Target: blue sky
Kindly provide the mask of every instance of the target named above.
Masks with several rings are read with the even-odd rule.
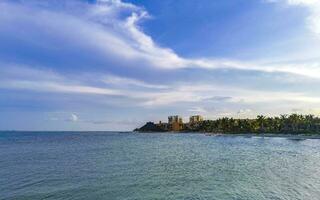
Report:
[[[14,0],[1,0],[0,8],[0,130],[131,130],[149,120],[166,120],[168,115],[177,114],[187,117],[198,113],[209,119],[223,117],[250,118],[260,114],[272,116],[287,113],[320,114],[320,0],[227,0],[223,1],[201,0],[163,0],[159,1],[141,0],[98,0],[94,1],[76,0]]]

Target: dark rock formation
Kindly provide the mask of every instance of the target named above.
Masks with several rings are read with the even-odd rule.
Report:
[[[134,131],[143,132],[162,132],[166,131],[164,130],[163,129],[152,122],[147,122],[145,125],[140,128],[134,130]]]

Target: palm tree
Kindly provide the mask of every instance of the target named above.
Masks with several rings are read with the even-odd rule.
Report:
[[[264,124],[266,124],[265,120],[265,116],[262,115],[258,115],[256,120],[259,126],[259,132],[264,132],[265,130]]]

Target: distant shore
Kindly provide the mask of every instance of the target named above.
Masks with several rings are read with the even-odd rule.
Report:
[[[168,122],[164,123],[160,121],[160,123],[148,122],[140,128],[136,128],[135,131],[142,132],[186,132],[207,133],[207,135],[215,135],[219,134],[234,135],[240,135],[249,136],[250,133],[254,133],[252,135],[268,137],[279,137],[302,138],[320,138],[320,117],[309,114],[309,115],[292,114],[290,115],[283,115],[272,117],[267,117],[259,114],[255,119],[237,119],[225,117],[213,120],[203,120],[203,116],[191,116],[189,122],[183,124],[182,118],[178,116],[168,116]]]
[[[203,133],[207,136],[211,136],[218,137],[222,136],[240,137],[249,137],[247,138],[255,137],[274,137],[285,138],[295,140],[313,139],[320,139],[320,134],[274,134],[270,133],[260,134],[251,133],[245,134],[235,134],[227,133],[219,134],[207,133]]]
[[[289,134],[267,133],[221,133],[216,133],[196,132],[138,132],[138,131],[135,133],[148,134],[159,134],[157,133],[166,134],[199,134],[212,137],[243,137],[247,138],[258,137],[271,137],[286,138],[291,140],[295,140],[314,139],[320,139],[320,134]]]

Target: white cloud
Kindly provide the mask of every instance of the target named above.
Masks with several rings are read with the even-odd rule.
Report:
[[[252,112],[252,110],[250,109],[240,109],[237,113],[237,114],[242,115],[247,115],[247,114]]]
[[[88,94],[109,95],[123,95],[118,91],[110,89],[97,87],[82,85],[78,85],[60,82],[35,81],[27,80],[26,81],[22,80],[11,80],[7,81],[0,81],[0,88],[9,89],[19,89],[36,91],[45,92],[71,93]]]
[[[269,2],[273,2],[271,3],[285,1],[288,5],[295,6],[301,6],[305,7],[310,10],[308,11],[310,12],[309,16],[307,20],[307,24],[311,31],[312,31],[319,36],[320,36],[320,1],[318,0],[266,0]]]
[[[22,24],[26,23],[37,31],[42,31],[46,37],[52,37],[67,41],[65,45],[72,44],[70,51],[77,48],[94,49],[93,53],[102,54],[103,59],[116,59],[116,63],[124,63],[133,69],[137,66],[152,67],[167,69],[194,68],[252,70],[267,72],[279,72],[290,73],[312,77],[320,78],[320,63],[316,62],[304,64],[234,61],[230,59],[221,60],[205,58],[190,59],[181,57],[172,50],[157,45],[152,38],[144,33],[138,24],[150,16],[145,9],[117,0],[102,0],[93,5],[81,4],[81,15],[69,8],[58,13],[54,10],[45,10],[36,6],[25,6],[18,4],[0,3],[0,22],[4,25],[18,31],[19,27],[11,24]],[[106,84],[112,85],[112,87],[107,87],[101,85],[96,85],[76,80],[77,74],[72,77],[67,75],[63,76],[50,70],[37,70],[33,68],[6,66],[2,64],[0,68],[0,87],[3,88],[74,94],[86,94],[122,96],[140,101],[139,105],[148,107],[168,105],[182,102],[193,103],[203,102],[215,96],[233,96],[227,103],[234,103],[239,102],[252,103],[286,101],[295,101],[309,103],[316,103],[320,101],[320,97],[294,92],[271,92],[227,87],[211,84],[193,84],[182,82],[170,85],[154,84],[133,78],[123,77],[112,75],[99,75],[96,79]],[[318,1],[287,1],[293,5],[300,5],[317,8]],[[148,88],[154,90],[146,91],[132,87]],[[38,44],[38,40],[34,39],[33,43]],[[33,35],[27,35],[31,40]],[[202,111],[199,106],[198,112]]]
[[[149,90],[138,90],[130,87],[126,88],[121,84],[122,80],[126,84],[141,87],[149,87],[158,86],[135,79],[117,76],[109,76],[108,84],[114,84],[112,89],[100,86],[93,86],[77,80],[72,80],[66,75],[62,75],[51,71],[50,72],[32,69],[30,71],[26,68],[21,68],[21,71],[17,68],[10,72],[9,80],[5,81],[0,79],[0,87],[13,90],[17,89],[41,92],[64,93],[71,96],[77,93],[77,98],[84,96],[95,95],[92,102],[99,99],[104,101],[111,95],[115,97],[126,98],[130,106],[141,109],[161,109],[171,105],[182,105],[187,111],[204,115],[211,118],[226,117],[253,117],[258,114],[268,114],[265,110],[271,110],[269,113],[274,113],[278,114],[287,112],[292,108],[307,105],[314,108],[319,108],[320,96],[315,93],[313,95],[295,92],[277,91],[279,92],[250,89],[246,89],[239,87],[234,87],[218,84],[178,82],[162,88],[153,88]],[[52,122],[57,120],[82,123],[88,123],[98,125],[103,125],[117,124],[114,121],[109,123],[108,120],[89,120],[79,119],[78,115],[70,112],[64,116],[51,118]],[[257,108],[263,108],[254,112],[250,109],[239,109],[244,107]],[[272,110],[275,107],[286,107],[282,110]],[[309,109],[305,114],[317,112]],[[21,72],[29,75],[25,77],[21,77]],[[209,108],[215,107],[218,103],[217,111]],[[104,78],[96,78],[103,82]],[[0,69],[0,73],[5,71]],[[87,107],[92,105],[84,105]]]
[[[319,0],[288,0],[286,1],[290,4],[297,5],[311,5],[318,4],[319,2]]]
[[[269,91],[267,86],[266,91],[258,87],[249,87],[241,83],[235,86],[229,86],[234,84],[228,73],[224,78],[232,83],[211,81],[200,75],[197,81],[193,83],[181,75],[177,80],[166,82],[167,77],[157,77],[157,81],[152,82],[150,77],[144,80],[133,78],[137,73],[130,73],[130,77],[115,75],[123,74],[127,71],[143,70],[156,71],[153,76],[160,74],[183,73],[189,70],[179,70],[185,68],[201,68],[201,72],[209,72],[214,69],[227,69],[233,72],[238,71],[280,72],[303,76],[320,79],[320,62],[318,58],[311,61],[294,62],[290,61],[279,62],[275,60],[259,61],[240,61],[229,58],[224,59],[208,58],[189,58],[181,56],[169,48],[163,47],[156,43],[153,38],[144,32],[141,23],[151,17],[144,8],[117,0],[100,0],[93,4],[86,4],[79,1],[77,5],[71,3],[56,9],[44,6],[38,6],[40,2],[31,0],[18,3],[7,1],[0,1],[0,33],[4,35],[13,35],[15,40],[34,48],[37,52],[49,50],[48,57],[65,61],[61,66],[53,66],[55,70],[50,70],[51,66],[38,64],[27,67],[16,64],[0,63],[0,89],[18,91],[23,90],[58,94],[62,93],[71,98],[76,94],[78,99],[88,95],[91,102],[82,106],[88,108],[97,101],[105,103],[109,100],[117,102],[117,107],[125,106],[148,110],[156,109],[163,111],[165,106],[174,105],[174,110],[181,105],[187,111],[216,117],[233,116],[253,116],[268,109],[275,113],[289,110],[295,107],[303,108],[306,113],[319,113],[319,110],[311,109],[307,107],[319,108],[320,97],[318,91],[311,93],[300,92],[293,90],[288,90],[270,82],[271,87],[279,89],[280,91]],[[310,15],[307,21],[308,27],[315,33],[320,34],[319,20],[319,1],[283,0],[292,6],[303,6],[310,10]],[[80,112],[75,110],[66,112],[62,117],[52,117],[53,122],[58,120],[81,123],[102,124],[129,124],[131,122],[100,120],[85,120],[71,112]],[[104,69],[95,71],[96,65],[80,66],[82,57],[89,56],[89,62],[98,60],[99,66]],[[298,76],[290,76],[294,85]],[[42,4],[51,4],[53,1],[41,1]],[[57,52],[58,56],[52,56],[50,52]],[[260,79],[257,83],[252,81],[252,85],[261,84]],[[117,99],[123,98],[126,105]],[[217,110],[209,109],[218,105]],[[60,58],[59,56],[71,55],[72,56]],[[120,69],[121,73],[111,69]],[[69,69],[72,73],[63,73]],[[80,73],[81,67],[86,68]],[[283,75],[277,75],[283,80]],[[165,83],[159,84],[159,79]],[[250,109],[240,108],[254,108],[254,112]],[[69,64],[69,60],[76,63]],[[212,72],[212,79],[216,78]],[[31,98],[33,93],[28,93]],[[237,81],[248,81],[242,79]],[[99,110],[102,110],[99,103]],[[139,123],[134,121],[131,124]]]
[[[201,107],[193,107],[187,110],[190,112],[195,113],[207,113],[207,110],[205,108]]]
[[[11,3],[0,3],[0,21],[4,28],[0,27],[0,31],[11,31],[21,33],[22,37],[31,39],[33,44],[40,42],[42,37],[47,41],[47,39],[57,38],[65,43],[65,48],[69,47],[71,52],[78,48],[91,49],[97,56],[101,55],[103,59],[109,62],[110,60],[128,67],[133,67],[140,66],[163,69],[197,68],[216,69],[224,69],[253,70],[267,72],[282,72],[320,78],[320,62],[300,64],[274,64],[240,61],[228,59],[193,58],[193,59],[181,57],[171,49],[162,47],[156,44],[153,39],[142,31],[139,25],[141,21],[149,17],[149,15],[146,10],[129,3],[125,3],[119,0],[100,0],[94,5],[80,3],[81,12],[77,12],[70,8],[68,9],[57,11],[35,6],[23,6],[23,4]],[[312,1],[292,0],[287,2],[293,5],[304,5],[309,7],[313,14],[310,16],[310,20],[314,31],[318,33],[319,19],[319,10],[318,1]],[[22,32],[19,28],[19,24],[27,25],[30,30]],[[34,39],[34,32],[38,32],[41,36],[39,41]],[[50,43],[47,48],[53,48]]]
[[[317,95],[312,96],[302,93],[297,92],[275,91],[267,91],[251,89],[244,89],[240,87],[231,87],[225,86],[225,87],[217,85],[197,84],[190,85],[184,84],[177,86],[172,86],[169,90],[165,91],[143,92],[132,93],[128,92],[126,93],[133,98],[139,98],[143,100],[141,105],[147,107],[162,106],[179,103],[201,103],[208,102],[208,99],[212,98],[211,94],[216,94],[220,96],[232,96],[232,98],[223,103],[234,104],[246,104],[250,105],[262,103],[275,103],[286,102],[316,104],[320,103],[320,97]]]
[[[141,59],[150,64],[150,66],[167,69],[190,68],[198,68],[217,69],[222,68],[244,70],[253,70],[267,72],[276,72],[291,73],[311,77],[320,78],[320,62],[300,64],[302,63],[294,64],[275,64],[251,62],[235,61],[237,60],[227,59],[222,60],[203,58],[198,58],[190,59],[181,57],[172,50],[168,48],[164,48],[157,45],[150,36],[146,35],[140,28],[138,24],[141,20],[149,17],[149,14],[144,9],[135,7],[132,11],[131,15],[123,21],[117,21],[119,29],[118,31],[126,33],[126,40],[130,41],[130,46],[136,53],[132,55],[138,56],[135,59]],[[308,6],[312,13],[309,19],[311,28],[315,32],[320,32],[319,7],[320,1],[316,0],[287,0],[290,5],[301,5]],[[118,4],[122,2],[117,1]]]
[[[320,103],[320,98],[319,94],[314,93],[314,95],[306,94],[302,92],[274,91],[267,91],[256,89],[247,89],[240,87],[217,84],[199,83],[192,83],[177,81],[170,85],[162,85],[152,84],[136,79],[112,75],[96,77],[97,85],[87,83],[86,80],[76,79],[67,75],[62,75],[52,71],[38,70],[25,67],[18,67],[14,66],[5,68],[0,67],[0,88],[15,90],[24,90],[41,92],[60,93],[70,94],[111,96],[138,101],[134,104],[138,106],[148,107],[172,105],[178,103],[224,103],[233,104],[240,103],[253,104],[265,102],[299,102],[315,104]]]
[[[306,6],[310,11],[310,15],[307,20],[309,21],[307,22],[309,27],[312,31],[320,36],[320,1],[318,0],[287,0],[288,4],[291,5],[295,5]]]
[[[149,17],[149,13],[141,8],[139,9],[135,8],[131,15],[123,21],[117,21],[121,30],[120,32],[126,32],[126,40],[129,40],[131,48],[136,50],[136,58],[144,60],[152,66],[167,69],[190,68],[195,68],[218,69],[224,68],[228,69],[249,70],[268,72],[278,72],[289,73],[306,76],[317,78],[320,78],[320,64],[319,62],[300,64],[302,63],[292,64],[275,64],[251,62],[238,61],[230,59],[218,59],[198,58],[190,59],[181,57],[172,50],[168,48],[159,47],[150,36],[146,35],[140,28],[138,24],[141,20]],[[316,0],[288,0],[288,3],[294,5],[299,5],[299,4],[307,6],[311,9],[312,15],[309,17],[310,25],[312,25],[312,30],[320,33],[319,6],[320,1]]]
[[[169,87],[165,85],[160,85],[147,83],[143,81],[131,78],[120,77],[118,76],[113,75],[109,75],[105,77],[104,77],[102,81],[105,83],[115,85],[119,87],[128,86],[135,86],[144,88],[159,89],[165,89]]]
[[[78,120],[78,116],[77,115],[72,113],[70,119],[72,122],[77,122]]]
[[[86,85],[77,80],[68,77],[49,70],[41,70],[28,67],[24,66],[18,66],[7,64],[2,63],[0,66],[0,88],[7,89],[17,89],[44,92],[66,93],[77,94],[75,93],[84,94],[111,95],[123,95],[120,91],[113,89]]]
[[[73,122],[78,122],[80,121],[78,115],[74,113],[64,112],[52,112],[54,113],[49,113],[49,115],[48,120],[51,121],[56,121]]]

